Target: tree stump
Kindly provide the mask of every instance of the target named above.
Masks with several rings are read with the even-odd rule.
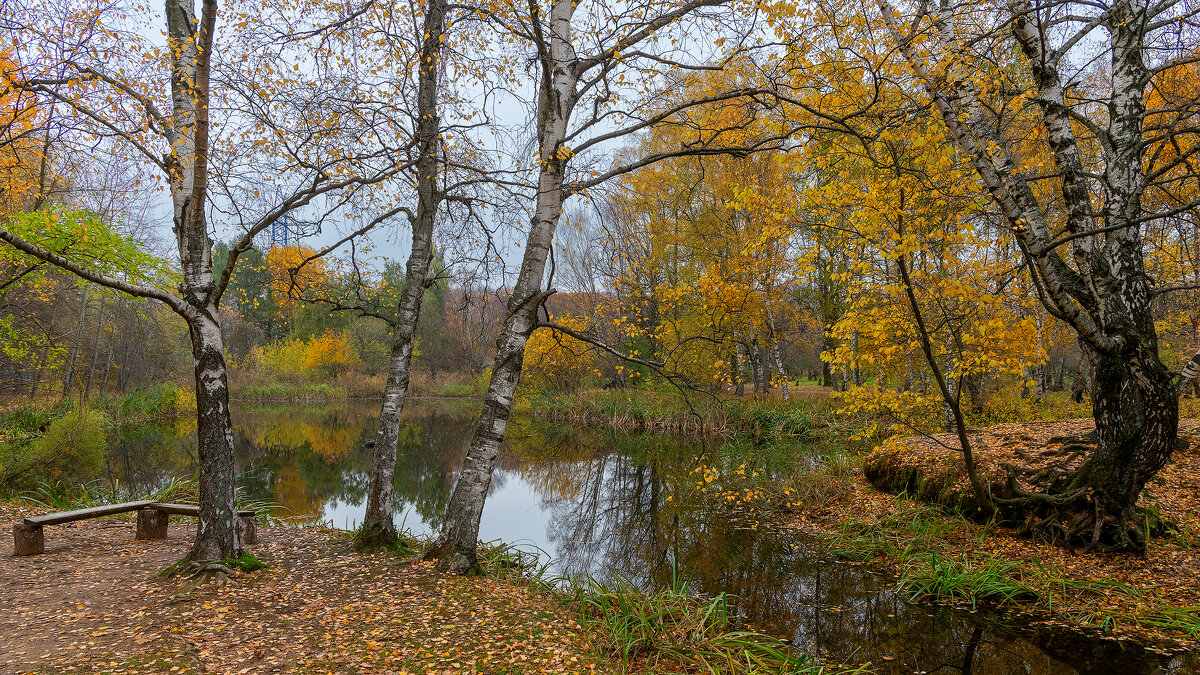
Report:
[[[13,528],[14,540],[14,556],[22,556],[42,554],[44,550],[44,536],[43,527],[39,525],[14,524]]]
[[[152,508],[143,508],[138,511],[135,539],[140,540],[166,539],[169,519],[169,514],[164,511]]]
[[[257,543],[257,536],[255,517],[251,515],[249,516],[239,516],[239,537],[242,545],[252,545]]]

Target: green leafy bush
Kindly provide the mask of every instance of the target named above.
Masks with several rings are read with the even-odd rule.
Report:
[[[42,480],[59,480],[71,483],[82,483],[92,479],[99,473],[106,449],[105,418],[103,412],[87,409],[80,409],[67,412],[49,425],[44,435],[28,441],[0,444],[0,484],[28,484]]]

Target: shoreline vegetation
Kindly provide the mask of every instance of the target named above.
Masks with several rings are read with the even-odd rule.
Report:
[[[1192,580],[1200,577],[1200,522],[1193,494],[1200,470],[1200,421],[1182,422],[1180,451],[1143,498],[1149,528],[1156,534],[1146,555],[1073,551],[1023,536],[1018,528],[973,520],[969,486],[961,456],[953,451],[950,435],[881,437],[876,418],[837,415],[837,404],[814,386],[789,404],[775,396],[730,398],[695,407],[703,419],[690,426],[680,421],[696,415],[674,397],[642,391],[595,392],[534,398],[528,410],[537,417],[616,429],[667,432],[711,430],[723,440],[715,458],[700,458],[696,488],[709,494],[717,508],[730,508],[752,523],[768,523],[813,536],[835,558],[870,565],[891,575],[899,590],[915,600],[997,612],[1012,623],[1030,622],[1138,642],[1154,648],[1185,651],[1200,648],[1200,590]],[[975,420],[977,436],[990,438],[1012,457],[978,453],[998,484],[1001,460],[1047,455],[1075,460],[1092,427],[1086,406],[1058,396],[1033,409],[987,411],[992,417]],[[1200,417],[1200,400],[1184,399],[1180,416]],[[1046,467],[1044,460],[1029,463],[1031,470]],[[997,429],[1000,440],[987,435]]]
[[[617,430],[697,435],[712,439],[707,453],[696,460],[694,488],[717,509],[726,509],[753,527],[784,527],[815,538],[832,557],[884,570],[913,600],[988,610],[1011,622],[1031,622],[1082,633],[1133,640],[1156,649],[1177,650],[1200,648],[1200,590],[1187,580],[1200,577],[1200,525],[1187,486],[1196,484],[1193,464],[1200,467],[1200,423],[1184,422],[1180,452],[1147,493],[1148,526],[1155,534],[1146,555],[1080,553],[1022,537],[1016,529],[972,520],[960,462],[939,437],[881,437],[877,420],[863,413],[841,416],[826,389],[801,385],[792,403],[773,396],[718,399],[699,395],[689,405],[668,390],[632,389],[526,396],[517,408],[534,423],[562,421]],[[568,590],[555,589],[558,599],[577,610],[569,622],[593,636],[601,635],[612,650],[597,656],[622,672],[646,672],[657,659],[703,671],[705,659],[760,659],[759,672],[786,672],[766,665],[785,652],[783,642],[743,630],[732,622],[723,599],[692,597],[684,584],[651,594],[620,581],[583,580]],[[1090,421],[1078,419],[1086,407],[1055,398],[1038,410],[990,411],[991,418],[974,420],[983,448],[999,447],[1012,456],[980,457],[993,473],[1005,458],[1063,454],[1085,441]],[[189,398],[171,384],[96,404],[111,425],[192,412],[178,407]],[[10,445],[38,436],[73,408],[68,404],[31,413],[17,402],[4,411],[3,440]],[[493,572],[503,584],[517,582],[545,590],[552,588],[515,549],[490,549]],[[471,381],[418,386],[416,397],[468,397]],[[56,495],[44,485],[42,507],[66,508],[78,496]],[[1197,417],[1197,401],[1185,400],[1184,417]],[[689,625],[683,636],[706,636],[698,642],[670,634]],[[407,539],[408,553],[420,551],[420,540]],[[278,400],[246,398],[255,404]],[[1038,420],[1014,424],[1010,418]]]
[[[382,399],[387,374],[368,375],[349,371],[334,377],[321,379],[266,377],[256,372],[240,372],[235,370],[230,373],[230,400],[235,402],[288,403],[329,402],[348,400],[365,400],[378,401]],[[427,373],[414,373],[411,378],[407,398],[458,398],[481,397],[488,383],[485,375],[473,375],[465,373],[448,373],[435,378]]]

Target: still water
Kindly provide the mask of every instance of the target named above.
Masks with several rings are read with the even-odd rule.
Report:
[[[987,617],[958,610],[911,603],[893,591],[892,582],[866,567],[830,560],[807,541],[765,525],[754,529],[689,500],[693,457],[705,452],[702,442],[648,434],[627,434],[516,420],[501,455],[481,521],[481,539],[497,539],[541,553],[555,574],[619,574],[649,587],[669,584],[674,574],[683,574],[700,593],[731,593],[736,608],[755,628],[789,638],[800,648],[833,664],[871,663],[878,673],[1046,674],[1050,675],[1200,673],[1200,658],[1190,654],[1164,656],[1132,646],[1029,627],[1006,627]],[[281,517],[353,529],[362,519],[371,454],[362,444],[375,437],[377,409],[373,406],[234,408],[235,443],[243,490],[248,498],[278,503]],[[470,438],[474,409],[443,402],[415,402],[409,404],[401,432],[396,475],[397,525],[417,535],[436,531]],[[173,476],[191,476],[195,470],[194,422],[184,420],[124,427],[112,438],[104,478],[134,489],[154,488]]]

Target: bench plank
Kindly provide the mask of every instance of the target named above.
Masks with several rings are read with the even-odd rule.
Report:
[[[137,510],[155,504],[153,500],[146,500],[106,505],[70,511],[28,517],[24,518],[24,524],[30,526],[40,526],[53,525]]]
[[[199,513],[199,507],[195,505],[153,502],[148,507],[170,514],[198,517]],[[256,515],[254,511],[246,510],[238,510],[238,516],[252,516]]]

